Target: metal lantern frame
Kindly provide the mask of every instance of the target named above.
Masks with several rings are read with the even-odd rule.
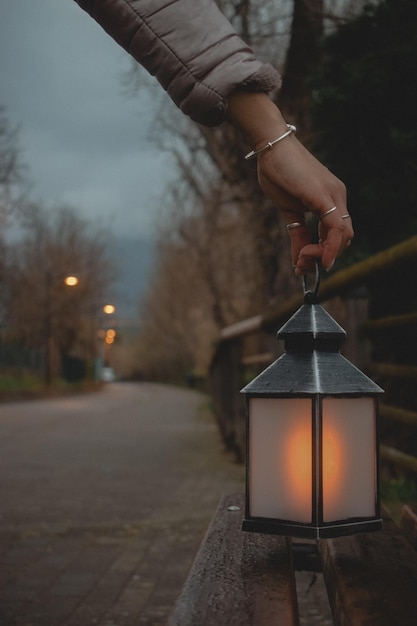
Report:
[[[345,330],[317,303],[318,279],[314,292],[305,291],[304,304],[279,331],[277,337],[285,341],[285,352],[241,391],[246,395],[247,411],[246,502],[243,530],[247,531],[317,539],[379,530],[383,526],[380,514],[378,442],[378,399],[383,390],[340,354],[340,346],[346,336]],[[268,467],[268,457],[262,460],[262,444],[256,444],[258,452],[254,454],[252,447],[261,427],[257,428],[257,421],[265,406],[269,409],[266,431],[275,419],[286,420],[285,415],[275,416],[274,406],[290,406],[276,401],[305,399],[311,403],[311,414],[309,418],[311,427],[311,450],[306,455],[311,466],[308,470],[312,486],[305,486],[311,508],[307,517],[301,520],[295,514],[290,517],[259,513],[254,505],[256,489],[265,491],[266,510],[270,508],[271,493],[275,494],[275,481],[284,484],[286,467],[276,467],[281,459],[271,459],[275,467]],[[357,493],[349,496],[353,503],[349,515],[328,515],[325,511],[328,498],[325,491],[323,443],[325,434],[324,408],[334,399],[343,400],[344,416],[357,406],[361,407],[353,420],[342,418],[342,431],[357,426],[358,433],[350,436],[350,468],[346,480]],[[368,475],[363,477],[364,489],[368,489],[366,512],[362,513],[360,503],[355,511],[356,499],[361,500],[361,465],[356,448],[356,440],[361,438],[361,427],[368,433],[365,443],[358,441],[358,447],[362,446],[363,464]],[[259,433],[267,448],[274,450],[275,442],[271,442],[267,433]],[[253,467],[256,463],[265,465],[260,472]],[[267,403],[256,403],[259,399],[274,401]],[[342,492],[337,497],[342,500],[346,495]],[[277,488],[276,499],[282,497]],[[253,478],[260,475],[262,480]]]

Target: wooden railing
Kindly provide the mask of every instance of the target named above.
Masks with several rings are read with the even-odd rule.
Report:
[[[381,462],[400,472],[417,474],[417,391],[417,235],[322,280],[318,300],[347,332],[347,340],[341,351],[348,359],[368,374],[386,390],[381,409]],[[245,448],[245,430],[244,405],[239,390],[269,363],[279,356],[281,347],[273,336],[279,328],[303,302],[303,294],[300,286],[300,294],[284,302],[274,309],[237,323],[222,330],[210,370],[210,387],[220,431],[227,448],[233,451],[239,461],[243,461]]]

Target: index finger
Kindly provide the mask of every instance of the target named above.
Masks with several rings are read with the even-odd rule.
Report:
[[[292,265],[296,266],[302,249],[310,243],[310,236],[304,217],[299,214],[293,214],[293,219],[288,213],[285,214],[287,230],[290,238]]]

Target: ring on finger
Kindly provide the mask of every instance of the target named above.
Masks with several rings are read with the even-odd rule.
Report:
[[[288,230],[289,231],[295,228],[301,227],[305,225],[305,222],[294,222],[286,225],[286,227]]]
[[[351,216],[349,214],[345,214],[341,216],[341,219],[351,219]]]
[[[335,205],[334,207],[333,207],[325,212],[319,216],[320,221],[321,220],[325,217],[329,215],[338,209],[337,208]]]

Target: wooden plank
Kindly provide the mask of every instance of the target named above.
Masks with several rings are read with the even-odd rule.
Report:
[[[403,505],[401,513],[400,528],[404,533],[408,541],[409,541],[413,548],[417,550],[417,505]]]
[[[274,359],[274,355],[271,353],[264,353],[260,354],[257,354],[246,356],[242,358],[242,364],[246,366],[251,365],[258,365],[271,364]]]
[[[319,541],[319,550],[322,560],[323,571],[335,626],[417,626],[417,554],[412,548],[399,528],[384,513],[384,526],[382,531],[372,533]]]
[[[241,526],[244,509],[244,494],[237,494],[223,498],[209,528],[169,622],[169,626],[299,626],[294,570],[292,566],[291,541],[283,537],[272,536],[243,532]],[[238,510],[230,510],[230,507],[238,507]]]
[[[398,421],[411,426],[417,426],[417,411],[411,411],[398,407],[381,403],[380,406],[379,411],[382,418]]]
[[[262,319],[262,315],[258,315],[235,323],[222,329],[220,332],[220,336],[221,340],[227,340],[238,337],[241,337],[247,334],[250,334],[259,330]]]
[[[407,454],[401,451],[391,447],[384,445],[380,444],[379,448],[380,456],[380,460],[391,463],[395,465],[411,471],[417,474],[417,457]]]
[[[397,379],[403,379],[405,380],[410,379],[415,380],[417,376],[417,367],[408,365],[399,365],[392,363],[373,362],[370,367],[373,374],[387,377]]]

